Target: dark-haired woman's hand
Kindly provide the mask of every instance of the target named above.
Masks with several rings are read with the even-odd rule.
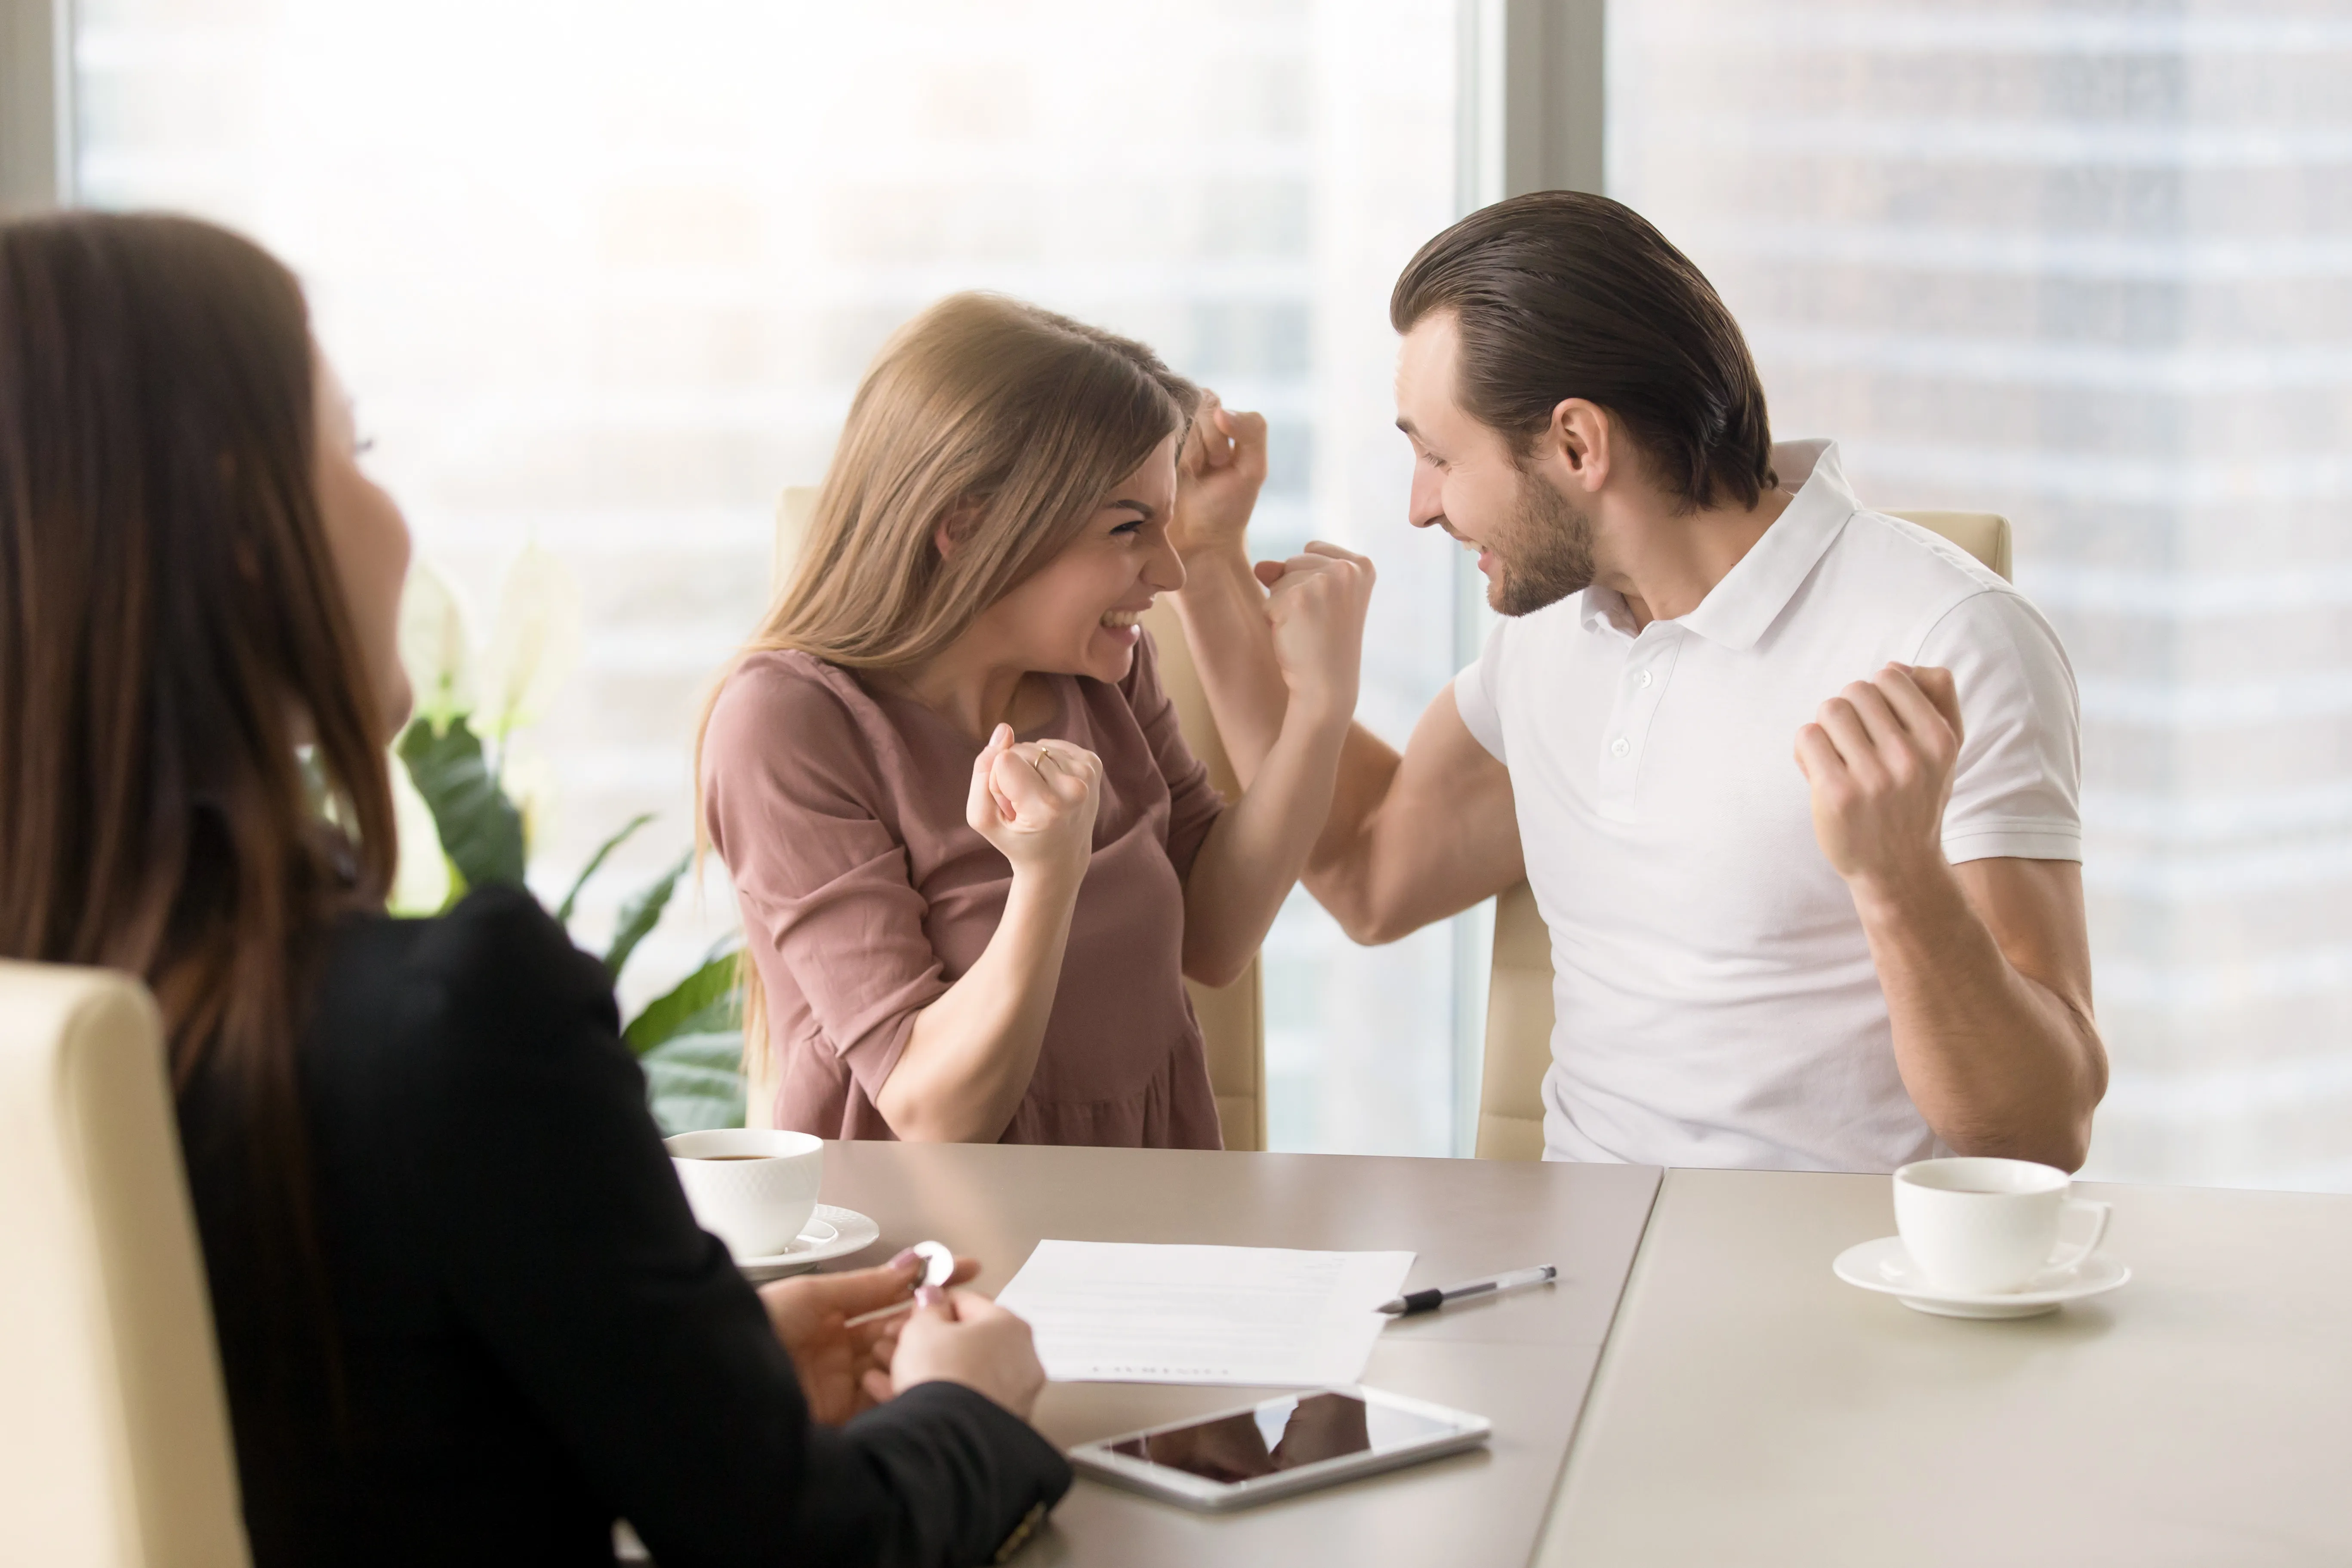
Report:
[[[1179,486],[1168,538],[1183,559],[1218,549],[1244,551],[1247,525],[1267,471],[1267,425],[1262,415],[1225,410],[1213,393],[1205,393],[1179,459]]]
[[[905,1313],[851,1327],[848,1319],[910,1301],[923,1273],[924,1260],[909,1249],[883,1266],[835,1274],[799,1276],[762,1285],[758,1290],[778,1338],[791,1355],[813,1418],[827,1425],[838,1424],[890,1394],[888,1373]],[[950,1281],[959,1283],[977,1276],[979,1265],[975,1259],[960,1258]]]
[[[1045,1381],[1028,1322],[975,1292],[924,1289],[922,1304],[906,1318],[893,1365],[891,1383],[897,1392],[926,1381],[951,1381],[977,1390],[1024,1420],[1028,1419]]]

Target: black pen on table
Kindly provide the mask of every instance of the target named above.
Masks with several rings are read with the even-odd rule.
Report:
[[[1443,1288],[1433,1288],[1404,1294],[1382,1304],[1377,1310],[1389,1315],[1400,1317],[1435,1310],[1460,1300],[1495,1295],[1554,1281],[1559,1277],[1556,1266],[1545,1265]]]

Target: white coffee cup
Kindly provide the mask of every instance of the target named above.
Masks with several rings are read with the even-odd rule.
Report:
[[[734,1128],[690,1131],[665,1141],[698,1224],[724,1241],[737,1260],[779,1255],[789,1248],[812,1219],[820,1190],[824,1146],[821,1139],[801,1131]]]
[[[2111,1214],[2108,1205],[2069,1198],[2069,1175],[2052,1166],[2004,1158],[1960,1157],[1922,1161],[1905,1165],[1893,1173],[1894,1203],[1897,1226],[1906,1250],[1934,1287],[1962,1294],[2000,1294],[2018,1291],[2041,1271],[2071,1269],[2097,1249]],[[2088,1218],[2087,1238],[2059,1248],[2062,1222],[2077,1214]]]

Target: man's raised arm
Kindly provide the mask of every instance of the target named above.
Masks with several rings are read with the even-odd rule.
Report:
[[[1872,681],[1852,683],[1798,735],[1797,761],[1811,784],[1816,833],[1828,859],[1850,885],[1887,1001],[1897,1064],[1909,1094],[1937,1137],[1958,1152],[2024,1158],[2075,1171],[2085,1158],[2094,1112],[2106,1088],[2107,1060],[2092,1010],[2091,969],[2079,863],[2000,857],[1949,865],[1939,838],[1963,729],[1950,671],[1891,666]]]
[[[1402,756],[1359,724],[1351,726],[1342,752],[1330,816],[1302,879],[1355,942],[1390,942],[1501,891],[1524,875],[1508,772],[1475,741],[1461,719],[1450,687],[1440,693],[1420,720]],[[1320,543],[1287,563],[1251,565],[1245,525],[1265,472],[1265,424],[1260,416],[1226,412],[1212,400],[1205,404],[1186,447],[1172,535],[1188,576],[1175,602],[1214,718],[1240,782],[1246,788],[1279,732],[1289,695],[1275,651],[1274,628],[1290,596],[1306,592],[1317,573],[1363,566],[1362,558]]]

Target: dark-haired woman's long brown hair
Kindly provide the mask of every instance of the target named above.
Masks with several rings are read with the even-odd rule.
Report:
[[[278,1258],[315,1257],[294,1059],[310,963],[329,923],[345,910],[382,906],[396,849],[381,723],[320,516],[316,483],[315,368],[307,309],[295,278],[257,247],[215,226],[177,217],[75,214],[0,225],[0,956],[111,967],[142,977],[162,1004],[175,1086],[214,1076],[241,1107],[261,1202],[296,1245]]]

